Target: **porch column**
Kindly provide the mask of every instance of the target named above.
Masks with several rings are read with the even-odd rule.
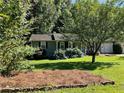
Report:
[[[70,42],[70,47],[73,48],[73,42]]]
[[[58,50],[58,41],[56,41],[56,50]]]

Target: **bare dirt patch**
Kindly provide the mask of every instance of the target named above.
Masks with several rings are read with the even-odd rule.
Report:
[[[35,72],[19,73],[19,74],[12,77],[8,77],[10,78],[0,76],[0,89],[3,90],[14,90],[14,89],[18,91],[19,90],[31,89],[32,90],[48,88],[61,88],[78,87],[85,87],[89,85],[101,84],[103,85],[110,84],[114,84],[114,82],[110,80],[104,79],[103,77],[96,75],[90,74],[89,72],[78,70],[57,70],[51,71],[53,70],[47,70],[43,71]]]

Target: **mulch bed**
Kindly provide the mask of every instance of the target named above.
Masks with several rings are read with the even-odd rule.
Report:
[[[33,72],[19,73],[19,74],[12,77],[4,77],[0,76],[0,91],[14,91],[35,90],[42,90],[49,89],[47,90],[54,89],[66,88],[81,87],[85,87],[89,85],[101,85],[114,84],[114,81],[108,80],[103,78],[103,77],[96,75],[90,74],[89,72],[78,70],[48,70],[44,70],[46,71]]]

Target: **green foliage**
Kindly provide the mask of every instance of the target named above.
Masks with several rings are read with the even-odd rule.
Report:
[[[33,34],[34,33],[48,33],[54,30],[52,29],[55,27],[55,23],[57,23],[58,18],[62,15],[62,11],[66,6],[68,1],[69,3],[69,0],[32,0],[31,6],[31,10],[30,8],[28,15],[29,13],[28,19],[31,19],[29,18],[34,17],[35,19],[35,21],[34,21],[32,26],[34,30]]]
[[[68,58],[72,58],[73,56],[73,54],[74,52],[72,48],[68,48],[65,52],[65,54]]]
[[[55,55],[56,59],[60,59],[71,58],[81,57],[82,55],[82,51],[80,49],[76,48],[67,48],[66,50],[62,50],[60,49],[55,51]]]
[[[82,42],[85,47],[88,47],[89,50],[92,51],[92,55],[95,56],[98,51],[102,43],[103,43],[107,40],[111,39],[115,38],[114,39],[118,37],[118,39],[124,36],[124,8],[121,4],[117,6],[117,4],[121,2],[123,4],[124,2],[122,2],[119,0],[111,0],[106,2],[102,4],[97,0],[78,0],[72,7],[71,9],[72,15],[70,19],[73,21],[65,21],[64,26],[66,30],[64,31],[69,31],[67,32],[72,33],[77,34],[80,39],[78,40]],[[95,62],[95,57],[94,57],[92,61],[92,63]],[[69,28],[70,30],[67,29]]]
[[[19,66],[18,71],[26,70],[27,71],[32,71],[35,67],[30,65],[29,62],[30,61],[25,60],[27,61],[21,62],[21,64]],[[25,62],[26,62],[26,63],[25,64]]]
[[[113,53],[116,54],[122,54],[122,50],[123,52],[121,45],[118,43],[114,43],[113,46]]]
[[[29,68],[29,66],[27,67],[28,66],[24,64],[23,65],[21,61],[23,61],[25,57],[31,55],[33,52],[34,54],[34,49],[32,47],[26,46],[27,47],[24,46],[20,47],[22,46],[14,47],[12,48],[11,46],[11,49],[7,47],[9,46],[4,45],[0,47],[0,48],[4,47],[3,50],[0,50],[1,54],[0,52],[1,56],[0,57],[1,61],[0,62],[1,62],[0,66],[1,70],[0,69],[1,74],[6,75],[10,75],[12,71],[19,71],[23,69],[25,67]],[[13,44],[12,45],[13,47]]]
[[[56,22],[55,23],[54,28],[53,26],[53,31],[51,32],[63,33],[61,32],[66,32],[67,28],[65,29],[64,30],[65,26],[64,28],[65,25],[63,24],[67,23],[69,23],[65,21],[69,21],[70,24],[71,22],[71,15],[72,17],[71,10],[71,5],[72,5],[70,0],[63,0],[62,7],[61,5],[62,9],[61,7],[61,13]],[[69,28],[68,28],[68,30],[72,30]],[[65,24],[68,25],[69,26],[69,24]]]
[[[65,51],[60,49],[58,50],[56,50],[54,54],[56,59],[65,59],[66,58],[65,53]]]
[[[82,51],[80,49],[76,48],[68,48],[67,50],[66,48],[65,54],[67,58],[72,58],[81,57],[82,55]]]
[[[11,73],[11,72],[19,69],[21,65],[21,61],[24,60],[25,56],[29,55],[33,53],[34,49],[31,48],[31,47],[23,45],[26,43],[27,37],[26,37],[29,33],[30,35],[30,25],[32,22],[32,20],[28,21],[25,19],[28,8],[29,10],[30,2],[29,4],[28,0],[25,0],[25,2],[18,0],[10,0],[5,3],[6,2],[2,2],[0,5],[1,9],[0,10],[0,17],[2,17],[2,19],[0,19],[0,43],[1,41],[0,48],[0,62],[1,74],[6,75],[12,74]]]

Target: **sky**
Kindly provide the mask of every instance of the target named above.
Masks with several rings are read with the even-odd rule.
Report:
[[[102,3],[106,0],[98,0]],[[73,4],[76,0],[72,0]]]

